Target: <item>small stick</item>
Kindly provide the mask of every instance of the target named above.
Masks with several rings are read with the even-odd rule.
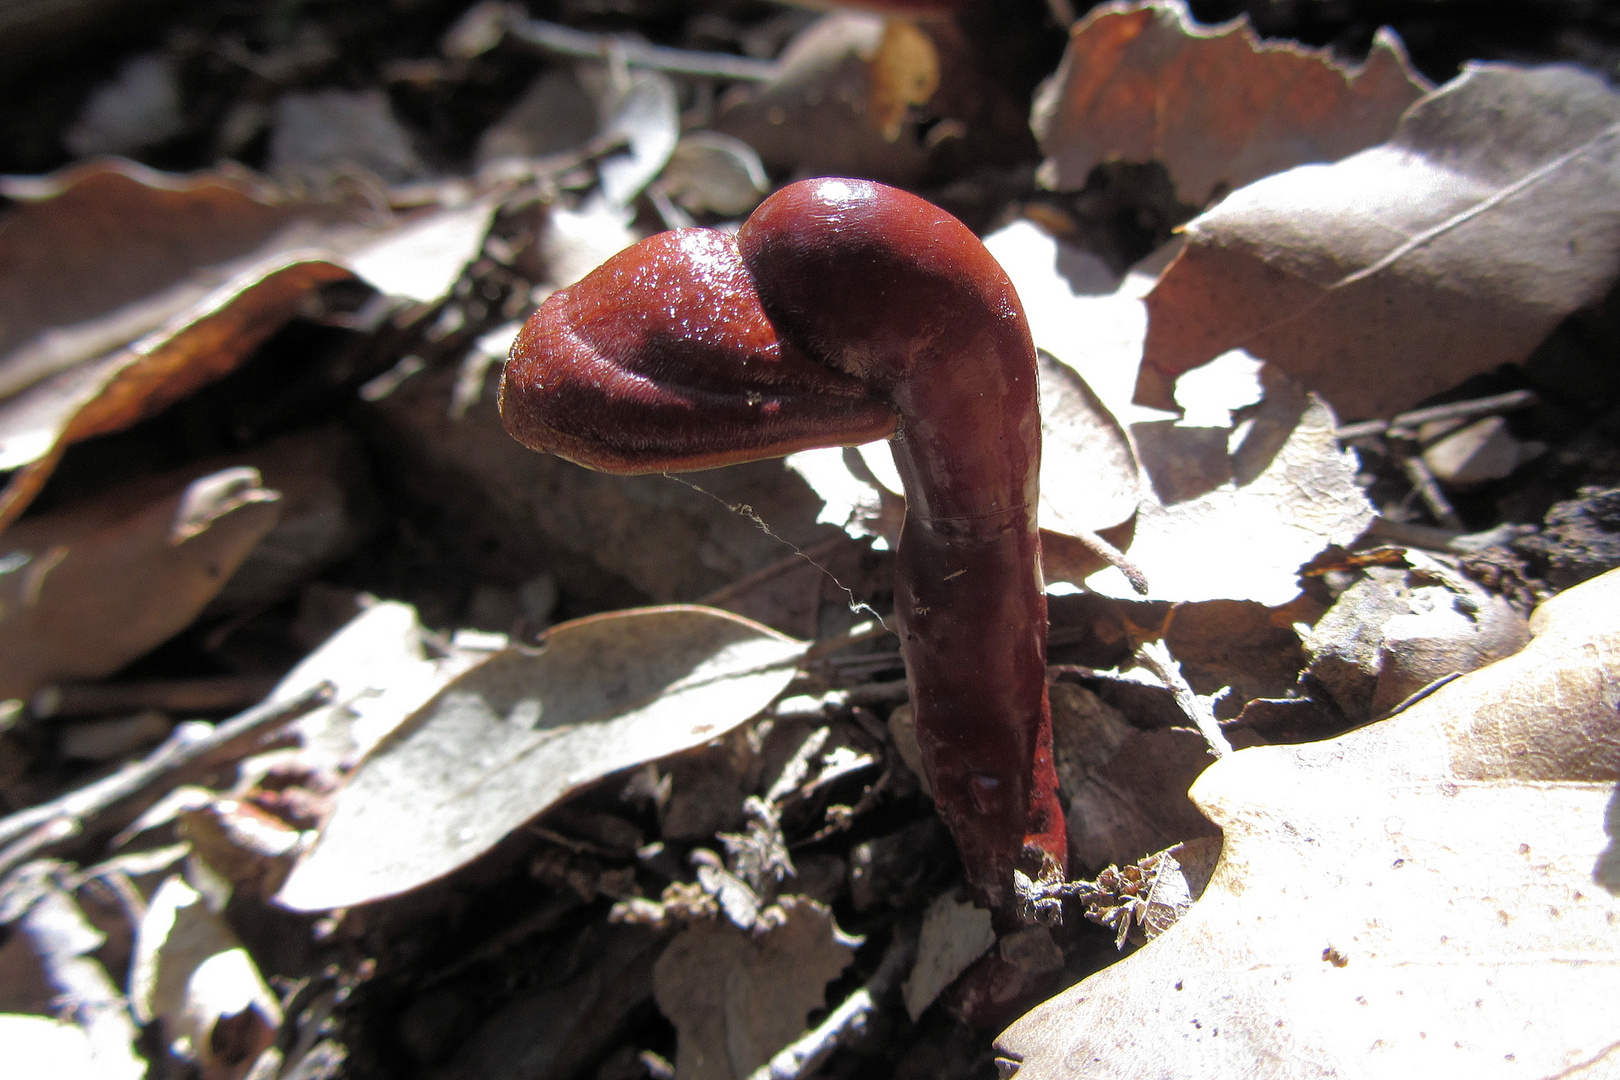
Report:
[[[1464,534],[1457,531],[1412,523],[1396,521],[1380,516],[1374,518],[1365,533],[1366,537],[1384,540],[1405,546],[1440,552],[1455,552],[1454,541]]]
[[[747,1080],[802,1080],[821,1066],[838,1047],[853,1041],[863,1034],[879,1002],[890,993],[915,961],[916,938],[897,929],[895,938],[889,946],[879,967],[867,984],[854,992],[813,1029],[807,1031],[751,1074]]]
[[[269,731],[331,701],[335,689],[330,682],[322,682],[289,699],[265,701],[215,726],[202,736],[189,735],[186,725],[144,759],[87,786],[43,805],[19,811],[0,820],[0,844],[10,845],[0,852],[0,876],[50,847],[85,832],[87,822],[104,816],[116,805],[137,798],[148,805],[184,779],[188,772],[204,765],[225,761],[252,751]]]
[[[1471,419],[1531,407],[1539,403],[1539,399],[1533,390],[1524,389],[1488,397],[1446,404],[1399,414],[1391,420],[1372,420],[1345,425],[1336,429],[1336,437],[1343,442],[1382,434],[1406,432],[1413,433],[1424,424],[1436,421]]]
[[[628,36],[587,32],[538,19],[513,17],[506,24],[507,31],[518,40],[546,51],[566,56],[606,60],[617,52],[628,65],[692,76],[766,83],[775,78],[781,70],[778,63],[725,53],[700,52],[655,45]]]
[[[1136,659],[1154,673],[1172,693],[1178,706],[1188,718],[1192,720],[1205,740],[1213,756],[1220,758],[1232,752],[1232,747],[1220,729],[1218,721],[1206,701],[1194,692],[1181,673],[1178,665],[1163,642],[1145,642],[1136,650]]]
[[[1418,453],[1412,452],[1401,455],[1401,465],[1411,483],[1428,509],[1441,526],[1462,533],[1468,530],[1442,491],[1436,478]]]
[[[903,679],[852,686],[845,690],[844,703],[850,706],[865,706],[887,704],[895,704],[906,701],[909,696],[908,683]]]
[[[1079,528],[1070,527],[1071,534],[1090,551],[1121,572],[1138,595],[1147,596],[1150,591],[1149,583],[1144,573],[1121,551],[1095,532]]]

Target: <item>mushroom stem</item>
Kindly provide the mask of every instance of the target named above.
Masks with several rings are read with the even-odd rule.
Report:
[[[889,436],[907,495],[907,516],[897,552],[896,604],[920,747],[938,807],[957,841],[970,882],[985,902],[1003,908],[1012,900],[1012,871],[1066,863],[1066,844],[1053,764],[1045,674],[1046,612],[1036,520],[1040,443],[1035,354],[1022,308],[1006,275],[970,230],[948,214],[906,192],[863,181],[821,178],[788,186],[762,203],[735,239],[696,229],[660,234],[617,256],[579,284],[553,295],[520,333],[501,386],[502,417],[516,439],[593,468],[622,472],[690,470]]]

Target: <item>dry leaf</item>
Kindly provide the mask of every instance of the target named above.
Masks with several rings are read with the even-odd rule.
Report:
[[[116,75],[98,86],[75,121],[63,135],[63,144],[76,157],[110,154],[124,154],[163,143],[187,131],[178,59],[170,52],[150,52],[131,57],[120,65]]]
[[[264,183],[231,172],[175,178],[120,161],[83,167],[35,181],[8,181],[5,193],[29,200],[0,218],[0,419],[0,469],[16,470],[0,499],[0,528],[15,520],[42,488],[68,444],[128,428],[225,375],[296,314],[319,286],[358,275],[381,290],[428,302],[443,296],[481,247],[495,206],[489,201],[417,215],[392,235],[388,227],[345,224],[334,207],[291,201]]]
[[[675,1080],[743,1080],[803,1032],[809,1012],[824,1007],[826,985],[848,966],[858,941],[841,934],[825,904],[803,897],[782,897],[777,924],[762,932],[745,931],[724,920],[703,921],[686,928],[666,949],[654,969],[654,990],[659,1007],[677,1029],[679,1038]]]
[[[199,269],[223,267],[254,252],[308,208],[291,205],[245,172],[214,172],[184,177],[162,174],[127,161],[91,163],[33,181],[7,180],[3,193],[17,201],[0,216],[0,396],[8,395],[48,375],[115,348],[157,328],[223,282],[225,275],[198,276]]]
[[[996,945],[997,940],[989,911],[976,906],[971,900],[959,901],[952,892],[937,897],[925,913],[918,941],[917,961],[901,987],[908,1014],[915,1023],[940,994],[978,959]]]
[[[503,159],[535,158],[571,149],[587,142],[597,131],[595,102],[577,76],[574,68],[559,65],[547,68],[501,118],[485,130],[478,143],[476,159],[480,166]]]
[[[466,266],[480,254],[498,205],[497,199],[480,199],[463,206],[434,211],[403,224],[398,230],[355,253],[346,262],[353,271],[380,291],[424,303],[434,302],[448,294]]]
[[[1392,415],[1469,377],[1524,358],[1566,314],[1604,294],[1620,269],[1620,170],[1620,97],[1597,76],[1568,67],[1522,68],[1478,64],[1411,108],[1388,143],[1331,165],[1301,167],[1244,188],[1187,226],[1188,246],[1148,297],[1150,324],[1137,398],[1147,404],[1170,408],[1171,386],[1180,374],[1237,347],[1278,366],[1324,396],[1345,419]]]
[[[1061,241],[1024,218],[985,237],[985,245],[1011,278],[1025,310],[1036,345],[1079,374],[1117,421],[1127,426],[1138,421],[1165,418],[1169,413],[1136,405],[1131,400],[1148,320],[1141,299],[1153,286],[1161,269],[1179,248],[1179,241],[1147,258],[1122,278],[1098,257]]]
[[[687,210],[737,216],[748,214],[770,191],[769,179],[757,152],[739,139],[713,131],[697,131],[682,137],[676,145],[668,163],[659,177],[659,183],[677,203]]]
[[[302,740],[301,757],[313,767],[336,770],[348,769],[474,660],[459,652],[439,660],[429,659],[424,642],[424,632],[414,607],[395,601],[378,601],[367,607],[301,661],[276,687],[270,697],[282,700],[293,698],[326,680],[334,685],[333,704],[312,711],[290,724]]]
[[[778,537],[806,550],[836,533],[815,523],[815,495],[778,460],[755,462],[685,477],[605,475],[521,446],[506,433],[497,411],[493,387],[457,421],[448,414],[457,372],[452,368],[423,372],[373,407],[411,462],[408,479],[419,495],[492,528],[517,531],[522,543],[548,553],[558,580],[571,589],[596,589],[594,603],[625,608],[645,601],[672,602],[699,599],[791,554]],[[776,535],[767,534],[732,505],[749,505]],[[613,592],[603,589],[603,569],[612,575]]]
[[[940,80],[939,56],[930,37],[907,19],[892,18],[885,20],[882,38],[868,68],[871,79],[869,107],[871,122],[887,141],[894,142],[901,136],[910,107],[927,104],[938,88]]]
[[[767,85],[737,91],[721,105],[714,127],[751,145],[773,172],[861,176],[901,183],[921,177],[928,155],[915,130],[904,125],[906,100],[914,97],[938,78],[937,59],[925,33],[913,27],[890,34],[889,21],[875,14],[842,10],[819,19],[790,42],[779,58],[781,73]]]
[[[1092,168],[1105,161],[1162,162],[1174,180],[1179,201],[1198,208],[1217,195],[1302,163],[1336,160],[1387,139],[1401,115],[1429,86],[1410,66],[1398,38],[1386,28],[1377,34],[1366,64],[1349,69],[1335,62],[1327,50],[1311,50],[1292,42],[1260,42],[1244,17],[1211,27],[1195,23],[1182,0],[1157,0],[1140,4],[1111,3],[1095,8],[1074,26],[1062,65],[1037,98],[1031,123],[1047,156],[1039,178],[1049,189],[1074,190],[1083,187]]]
[[[273,605],[293,593],[312,576],[353,553],[378,523],[378,499],[371,487],[368,462],[357,438],[339,426],[330,426],[281,438],[247,451],[212,459],[186,470],[201,474],[225,467],[246,466],[259,470],[265,484],[283,495],[278,522],[252,550],[213,601],[207,614]]]
[[[186,627],[216,594],[253,547],[277,521],[279,494],[262,487],[256,470],[236,467],[202,477],[179,491],[162,492],[160,484],[138,482],[85,503],[43,514],[9,529],[0,540],[0,696],[27,697],[44,684],[64,680],[98,678],[109,675]]]
[[[28,1007],[28,996],[41,995],[35,1006],[70,1019],[84,1038],[84,1049],[95,1062],[95,1076],[107,1080],[135,1080],[147,1072],[135,1049],[139,1032],[101,961],[108,939],[89,920],[73,895],[55,880],[63,868],[59,863],[35,860],[10,873],[5,881],[3,918],[7,924],[7,975],[21,975],[31,983],[7,1008]],[[11,1042],[2,1042],[8,1074],[16,1059]],[[36,1027],[30,1037],[42,1036]]]
[[[284,94],[275,104],[275,120],[269,144],[269,171],[277,176],[320,184],[332,182],[334,178],[364,170],[389,183],[399,183],[421,177],[427,169],[412,145],[412,136],[396,118],[387,94],[380,88],[352,91],[330,87],[316,91]]]
[[[15,520],[38,493],[68,445],[95,436],[126,429],[228,373],[259,344],[294,316],[306,296],[319,285],[353,276],[348,270],[324,259],[290,255],[252,269],[182,312],[171,323],[123,349],[61,372],[0,403],[0,468],[17,469],[0,498],[0,528]]]
[[[1167,418],[1169,414],[1131,404],[1127,396],[1141,358],[1147,320],[1141,299],[1167,250],[1145,260],[1110,291],[1111,275],[1096,261],[1021,221],[986,238],[986,245],[1006,269],[1025,304],[1035,341],[1094,390],[1087,411],[1102,410],[1093,423],[1124,423],[1141,469],[1140,479],[1123,475],[1117,462],[1050,480],[1043,462],[1043,490],[1051,483],[1070,506],[1084,506],[1094,490],[1099,503],[1140,487],[1141,498],[1132,533],[1115,542],[1148,579],[1148,598],[1173,601],[1248,600],[1273,608],[1298,594],[1297,569],[1331,544],[1348,544],[1365,529],[1373,514],[1355,480],[1355,456],[1338,448],[1333,414],[1319,402],[1307,399],[1281,375],[1268,376],[1269,397],[1242,427],[1193,427]],[[1119,569],[1098,570],[1095,560],[1064,560],[1067,547],[1052,544],[1055,556],[1045,568],[1047,581],[1072,581],[1109,596],[1133,600],[1138,595]],[[1239,363],[1236,382],[1254,384],[1250,365]],[[1223,401],[1233,392],[1222,378],[1209,387]],[[1203,407],[1201,414],[1231,418],[1227,410]],[[1043,532],[1062,533],[1061,523],[1043,521]]]
[[[154,894],[139,928],[130,974],[131,1008],[143,1023],[159,1020],[169,1041],[185,1057],[196,1061],[204,1080],[235,1080],[245,1075],[261,1051],[272,1043],[283,1019],[280,1006],[245,949],[221,916],[178,874],[167,879]]]
[[[1244,429],[1180,427],[1169,421],[1133,425],[1131,430],[1153,495],[1142,500],[1127,555],[1144,573],[1151,587],[1144,598],[1174,601],[1249,600],[1271,608],[1288,603],[1299,593],[1298,568],[1332,545],[1348,545],[1368,527],[1374,514],[1355,478],[1356,458],[1336,444],[1334,414],[1320,401],[1277,386]],[[1086,578],[1088,589],[1126,600],[1137,596],[1119,570],[1110,568]]]
[[[1197,733],[1186,728],[1136,729],[1118,711],[1085,688],[1069,683],[1054,683],[1051,690],[1055,762],[1064,803],[1070,853],[1076,869],[1095,870],[1109,864],[1125,865],[1177,842],[1212,835],[1214,830],[1185,796],[1190,783],[1212,762],[1206,744]]]
[[[96,1057],[91,1042],[82,1029],[68,1023],[43,1016],[0,1014],[0,1044],[6,1048],[8,1071],[17,1080],[106,1080],[108,1073]]]
[[[514,829],[601,777],[711,741],[752,717],[786,686],[806,645],[727,613],[700,607],[666,607],[614,613],[577,620],[551,629],[541,650],[507,649],[461,675],[378,745],[345,786],[313,852],[295,870],[276,901],[294,910],[320,910],[363,903],[402,892],[446,875],[487,851]]]
[[[1435,680],[1470,671],[1518,652],[1530,638],[1525,618],[1502,597],[1488,592],[1462,574],[1417,551],[1407,551],[1404,560],[1410,568],[1372,567],[1341,593],[1331,608],[1301,637],[1311,656],[1308,677],[1351,722],[1362,722],[1388,712]]]
[[[605,924],[597,920],[569,939],[568,948],[493,1012],[433,1075],[444,1080],[564,1080],[591,1073],[586,1064],[599,1060],[633,1020],[644,1014],[652,992],[653,966],[665,938],[642,927]],[[462,986],[427,987],[404,1015],[412,1020],[425,1019],[430,1031],[449,1000],[452,1009],[460,1008]]]
[[[1543,604],[1532,618],[1533,641],[1521,653],[1455,680],[1393,718],[1324,743],[1239,750],[1208,768],[1191,796],[1224,831],[1224,848],[1212,882],[1185,918],[1139,951],[1018,1020],[998,1041],[1022,1077],[1192,1077],[1585,1076],[1612,1075],[1619,1046],[1613,1003],[1620,998],[1620,818],[1615,811],[1620,765],[1620,637],[1613,614],[1620,601],[1620,573],[1612,572]]]

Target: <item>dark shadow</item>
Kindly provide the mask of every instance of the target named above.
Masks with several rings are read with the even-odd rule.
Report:
[[[1265,386],[1265,395],[1252,414],[1253,423],[1231,458],[1231,469],[1234,481],[1241,487],[1250,484],[1268,468],[1296,429],[1309,404],[1309,398],[1299,385],[1289,380],[1272,377],[1269,367],[1262,376]]]
[[[1112,294],[1119,286],[1120,278],[1105,260],[1090,252],[1061,243],[1058,248],[1054,268],[1066,281],[1072,292],[1077,296],[1100,296]]]
[[[1613,895],[1620,896],[1620,784],[1616,784],[1605,812],[1604,829],[1609,838],[1608,846],[1599,856],[1593,871],[1594,880]]]
[[[1226,450],[1231,429],[1181,426],[1176,422],[1167,420],[1133,424],[1131,430],[1141,464],[1161,505],[1168,506],[1187,501],[1214,490],[1232,479],[1232,464]]]

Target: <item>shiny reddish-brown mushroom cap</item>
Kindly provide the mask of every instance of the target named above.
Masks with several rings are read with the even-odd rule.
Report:
[[[812,361],[780,339],[764,314],[733,237],[713,230],[689,229],[658,234],[620,253],[576,285],[553,293],[520,331],[501,381],[500,408],[507,430],[522,444],[604,472],[631,473],[697,470],[830,445],[851,445],[887,437],[897,424],[894,408],[870,395],[864,384]]]

